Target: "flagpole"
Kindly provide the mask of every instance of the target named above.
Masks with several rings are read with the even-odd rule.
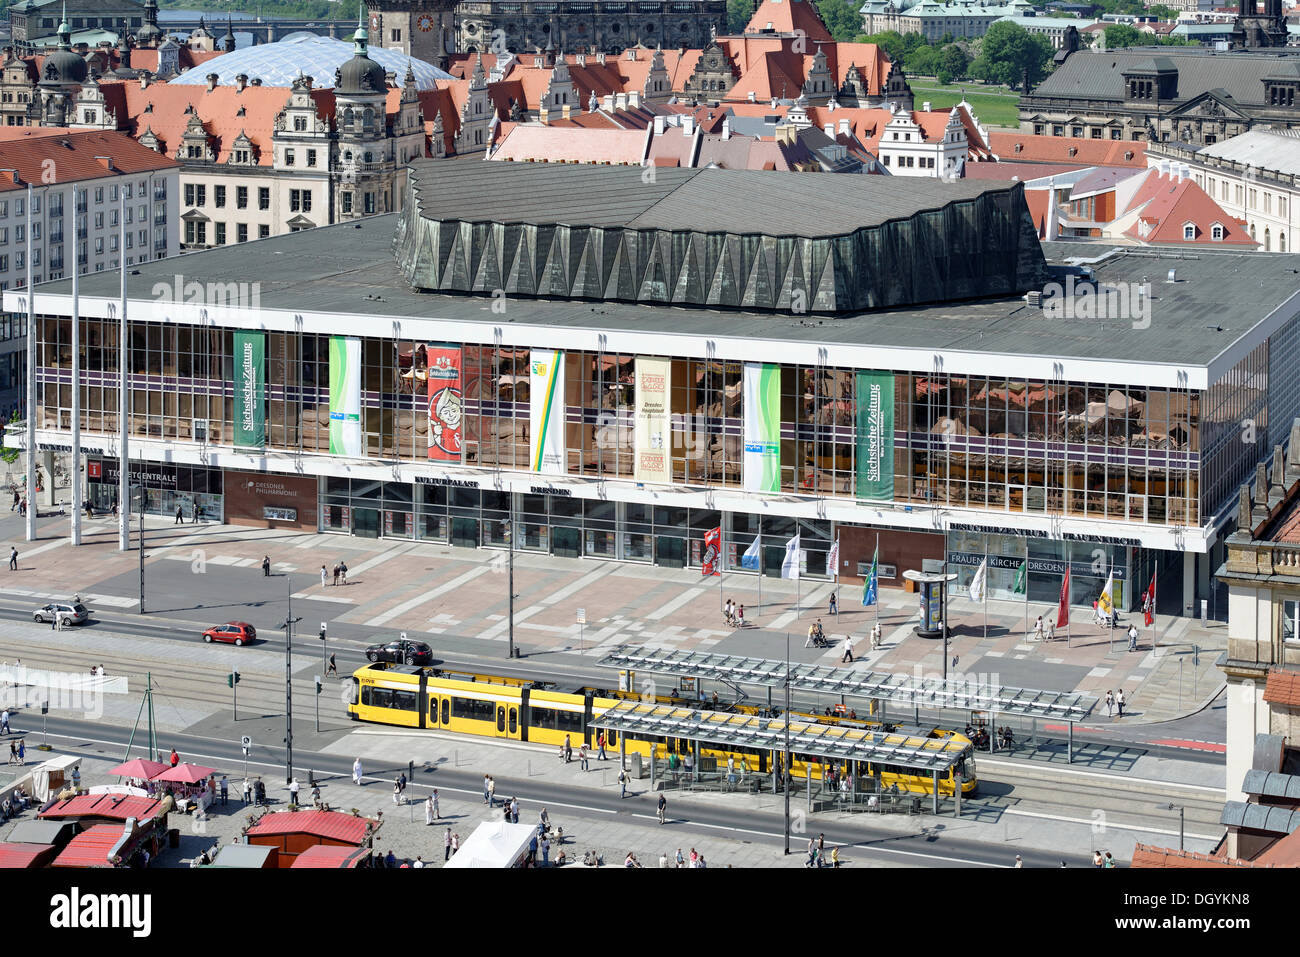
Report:
[[[836,556],[834,576],[834,589],[836,613],[836,622],[838,622],[839,614],[839,602],[838,598],[839,588],[838,576],[839,558],[839,535],[837,534],[835,545],[835,552]]]
[[[879,532],[877,532],[877,539],[873,558],[872,573],[875,578],[875,598],[874,602],[875,610],[875,623],[879,624],[879,610],[880,606],[879,591],[878,566]]]
[[[984,615],[983,638],[987,639],[988,618],[987,599],[988,595],[987,574],[987,535],[984,536],[985,548],[984,560],[985,578],[982,589],[983,607]]]
[[[1114,624],[1116,613],[1113,592],[1113,559],[1112,557],[1110,570],[1105,588],[1105,592],[1110,607],[1109,616],[1108,654],[1113,654]]]
[[[719,552],[717,568],[719,580],[719,591],[720,611],[724,610],[725,602],[723,591],[723,576],[722,572],[725,561],[725,538],[723,530],[722,512],[720,510],[719,517]]]
[[[1028,637],[1029,631],[1029,612],[1028,589],[1028,576],[1029,572],[1028,563],[1029,552],[1028,545],[1028,538],[1026,535],[1024,543],[1024,551],[1025,555],[1024,564],[1025,569],[1024,582],[1024,629],[1026,637]]]

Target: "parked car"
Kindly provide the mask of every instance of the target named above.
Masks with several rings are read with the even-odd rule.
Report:
[[[209,643],[215,641],[231,643],[241,646],[250,642],[256,638],[256,630],[252,625],[245,622],[230,622],[207,629],[202,636],[204,641]]]
[[[365,652],[367,660],[371,662],[392,662],[406,664],[432,664],[433,654],[430,646],[422,642],[398,639],[393,641],[368,647]]]
[[[62,624],[84,624],[88,619],[88,611],[84,604],[77,602],[54,602],[45,605],[35,610],[33,616],[34,621],[41,623],[50,623],[56,615]]]

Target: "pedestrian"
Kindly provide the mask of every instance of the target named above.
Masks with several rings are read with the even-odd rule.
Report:
[[[196,502],[192,508],[192,522],[196,524],[203,515],[203,507]]]
[[[438,790],[434,788],[431,795],[432,804],[433,808],[433,812],[435,819],[440,819],[441,816],[440,811]]]
[[[621,799],[626,797],[627,789],[627,775],[625,770],[621,769],[618,776],[618,782],[621,788]]]
[[[588,753],[585,743],[579,746],[579,755],[580,767],[583,772],[588,771]]]
[[[598,735],[597,741],[598,745],[598,760],[604,761],[607,760],[606,751],[605,752],[606,738],[603,729]]]
[[[564,760],[566,764],[571,763],[572,757],[572,749],[570,735],[566,734],[563,747]]]
[[[538,848],[538,838],[536,834],[532,834],[528,846],[528,854],[526,864],[529,866],[536,866],[536,856]]]
[[[11,512],[15,511],[19,506],[21,498],[19,493],[16,488],[13,491],[13,498],[11,506]]]
[[[1049,618],[1046,623],[1046,631],[1045,640],[1050,642],[1055,639],[1054,627],[1055,629],[1054,619]]]
[[[1115,699],[1111,690],[1107,690],[1105,697],[1105,704],[1107,709],[1108,717],[1113,717]]]
[[[179,762],[179,756],[174,747],[171,751],[169,758],[169,763],[172,768],[175,768]]]
[[[268,555],[264,555],[262,562],[262,567],[265,578],[270,576],[271,563]]]
[[[550,841],[548,837],[543,837],[541,841],[540,846],[542,853],[542,866],[549,866],[549,852],[551,845]]]
[[[18,553],[16,547],[11,546],[11,553],[9,561],[9,570],[18,570]]]
[[[847,635],[844,637],[843,652],[841,663],[852,663],[854,659],[853,656],[853,649],[851,636]]]
[[[724,617],[727,622],[732,622],[734,615],[735,607],[732,599],[728,598],[724,605]]]
[[[422,856],[418,855],[415,861],[412,865],[412,868],[422,868],[426,866],[422,859]]]
[[[1016,855],[1014,867],[1017,868],[1023,868],[1023,863],[1021,855]]]
[[[321,582],[321,586],[323,587],[327,586],[328,582],[328,576],[326,566],[322,564],[320,572]]]
[[[817,863],[819,868],[825,866],[824,833],[819,833],[817,840]]]
[[[1104,855],[1103,864],[1103,868],[1114,868],[1116,865],[1113,856],[1108,850]]]
[[[873,624],[871,635],[871,645],[872,649],[879,649],[882,644],[882,634],[879,622],[878,621]]]
[[[249,780],[245,778],[242,785],[242,798],[245,806],[249,805],[252,801],[252,786]]]
[[[227,776],[223,774],[219,784],[221,805],[225,807],[228,803],[229,784]]]
[[[1118,717],[1122,718],[1124,716],[1125,702],[1125,698],[1123,690],[1119,689],[1116,695],[1116,705],[1118,713]]]
[[[490,776],[485,773],[482,785],[484,802],[485,803],[489,803],[490,788]]]
[[[434,824],[433,797],[431,795],[426,798],[425,805],[425,810],[426,826],[431,826]]]
[[[336,665],[335,654],[331,653],[328,660],[327,676],[333,676],[337,678],[338,674]]]
[[[685,865],[685,859],[681,848],[679,847],[676,852],[675,859],[675,866],[682,869]]]
[[[829,598],[828,609],[828,615],[833,616],[838,614],[837,597],[833,591]]]
[[[25,765],[25,741],[21,738],[18,743],[18,760],[19,765]]]
[[[495,791],[496,787],[494,778],[489,777],[488,782],[488,787],[489,807],[491,808],[495,807]]]
[[[517,798],[512,797],[512,798],[509,804],[509,816],[511,823],[518,823],[519,806],[518,803]]]
[[[1128,632],[1129,642],[1129,646],[1128,650],[1131,652],[1136,651],[1138,642],[1139,633],[1135,624],[1131,623]]]
[[[298,807],[298,796],[300,789],[299,782],[294,778],[292,778],[288,789],[290,794],[289,805],[292,809]]]
[[[398,781],[400,791],[403,799],[402,804],[406,803],[404,795],[408,784],[407,779],[404,772],[399,774]]]
[[[658,800],[657,808],[659,825],[663,825],[665,822],[665,815],[667,803],[665,795],[661,793]]]
[[[1103,861],[1102,852],[1099,850],[1094,850],[1093,855],[1093,866],[1100,869],[1103,865]]]
[[[18,759],[17,756],[17,746],[16,741],[10,740],[10,754],[8,762],[10,764],[16,764]]]
[[[396,805],[400,804],[401,788],[400,780],[395,779],[393,787],[393,803]]]
[[[698,866],[699,853],[692,847],[689,857],[689,867],[694,868]]]
[[[10,724],[10,713],[6,707],[1,714],[0,712],[0,732],[7,734],[11,733]]]
[[[362,780],[363,772],[361,759],[359,757],[355,759],[352,771],[353,780],[355,785],[362,786]]]
[[[1040,614],[1037,618],[1034,628],[1034,635],[1035,639],[1041,642],[1044,637],[1044,629],[1043,618]]]
[[[807,859],[804,866],[810,868],[816,866],[817,856],[817,848],[815,839],[810,837],[808,842],[807,853]],[[691,862],[691,866],[694,867],[696,860],[694,849],[692,849]]]
[[[183,524],[183,511],[182,507],[178,505],[176,510],[175,515],[174,525]]]
[[[447,827],[445,832],[444,843],[444,862],[450,858],[453,837],[451,828]]]
[[[339,563],[337,563],[333,568],[333,584],[336,588],[339,584],[339,580],[341,572],[341,568]]]
[[[831,857],[832,867],[835,868],[840,868],[839,851],[838,845],[832,849]]]
[[[738,608],[736,615],[737,619],[737,627],[744,628],[744,607],[742,603]]]
[[[340,561],[340,568],[342,580],[342,584],[346,587],[348,569],[345,561]]]
[[[20,516],[26,516],[28,509],[28,500],[24,497],[21,502],[20,507]]]

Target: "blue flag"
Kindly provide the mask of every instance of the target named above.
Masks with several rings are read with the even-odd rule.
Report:
[[[757,570],[760,564],[760,540],[757,535],[752,544],[743,554],[741,560],[741,564],[742,568]]]
[[[870,570],[865,582],[862,602],[864,606],[876,605],[878,588],[878,543],[877,545]]]

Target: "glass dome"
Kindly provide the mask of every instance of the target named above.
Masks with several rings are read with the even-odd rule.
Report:
[[[171,84],[206,85],[208,73],[217,73],[219,85],[234,85],[236,76],[243,74],[251,80],[260,78],[264,86],[289,87],[299,73],[312,77],[315,89],[333,87],[336,71],[354,56],[353,42],[306,34],[297,34],[273,43],[242,48],[207,61],[171,80]],[[453,80],[449,74],[424,61],[408,57],[404,54],[373,46],[368,49],[368,56],[397,77],[398,85],[402,83],[409,62],[415,75],[417,89],[435,89],[437,80]]]

